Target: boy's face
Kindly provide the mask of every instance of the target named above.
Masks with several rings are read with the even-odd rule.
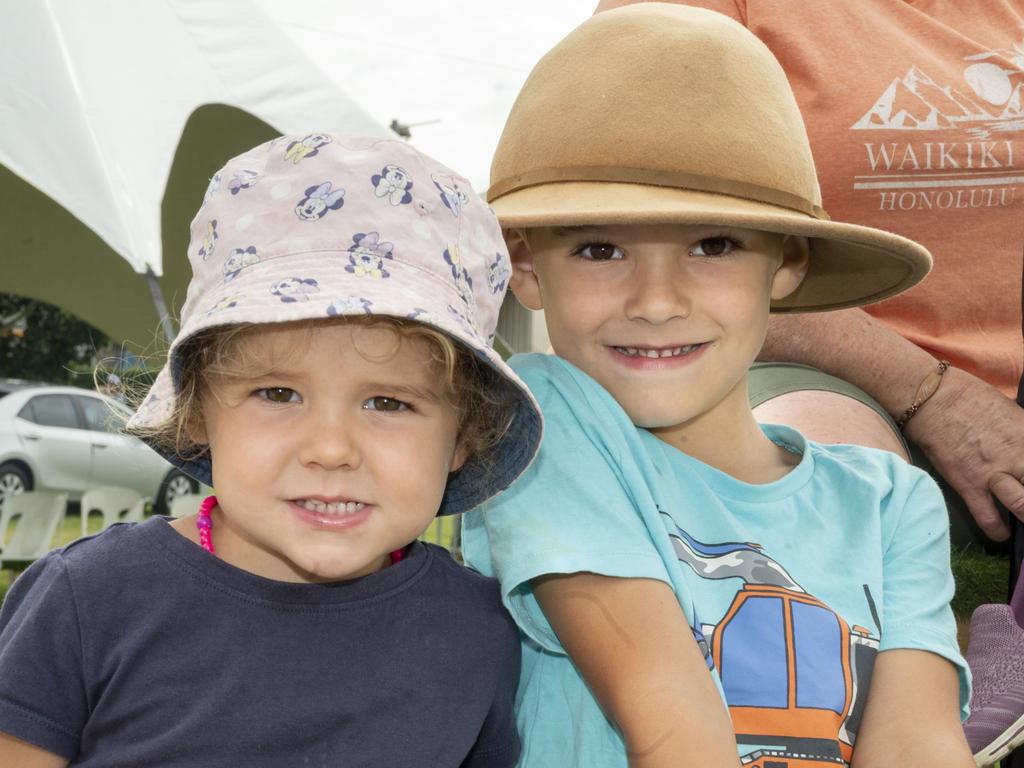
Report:
[[[219,511],[214,513],[213,543],[220,558],[255,574],[282,581],[309,582],[351,579],[379,570],[388,563],[388,553],[411,542],[427,528],[439,508],[449,472],[461,465],[457,411],[447,400],[443,376],[437,375],[427,341],[400,337],[390,328],[332,323],[314,328],[279,326],[257,332],[240,341],[241,371],[218,377],[203,399],[204,428],[198,440],[209,444]]]
[[[615,225],[530,230],[528,243],[514,236],[509,244],[513,259],[512,289],[525,307],[544,310],[550,340],[555,353],[589,374],[608,390],[638,426],[655,429],[680,427],[716,413],[749,413],[746,398],[746,372],[764,342],[771,299],[786,296],[798,286],[806,270],[807,247],[804,239],[730,227],[667,224],[639,226]]]

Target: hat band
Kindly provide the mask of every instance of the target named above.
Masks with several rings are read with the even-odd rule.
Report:
[[[489,203],[507,194],[527,187],[556,182],[599,182],[640,184],[722,194],[790,209],[823,220],[831,219],[823,208],[800,196],[780,190],[746,182],[681,172],[612,166],[571,166],[573,167],[535,169],[495,183],[487,190],[487,199]]]

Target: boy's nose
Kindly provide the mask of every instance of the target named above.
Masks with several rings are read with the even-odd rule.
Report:
[[[632,320],[643,320],[653,324],[662,324],[677,318],[688,318],[691,312],[691,299],[684,280],[678,273],[678,269],[672,260],[660,259],[646,259],[640,258],[629,282],[629,291],[625,309],[627,317]]]
[[[351,423],[339,414],[321,411],[320,413],[311,413],[303,425],[298,457],[301,465],[331,470],[347,468],[354,469],[361,465],[361,452]]]

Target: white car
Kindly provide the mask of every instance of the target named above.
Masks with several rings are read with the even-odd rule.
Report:
[[[84,491],[97,486],[118,486],[130,488],[153,500],[156,513],[166,514],[171,501],[179,495],[199,492],[199,484],[166,461],[141,441],[120,431],[132,413],[126,406],[105,395],[74,387],[38,385],[12,380],[0,381],[0,503],[9,495],[35,489],[67,491],[71,500],[78,500]]]

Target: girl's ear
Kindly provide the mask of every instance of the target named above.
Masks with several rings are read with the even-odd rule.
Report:
[[[505,237],[511,259],[512,271],[509,285],[517,300],[527,309],[538,310],[543,308],[540,288],[534,268],[534,258],[529,246],[523,234],[517,230],[506,230]]]
[[[189,415],[188,423],[184,425],[186,434],[188,438],[193,444],[201,446],[209,446],[209,440],[201,407],[198,412],[194,412]]]
[[[777,300],[782,299],[791,294],[798,288],[803,281],[807,273],[809,265],[809,243],[806,237],[788,235],[783,238],[781,249],[781,261],[772,279],[771,292],[771,300]]]
[[[468,457],[468,447],[465,441],[460,439],[454,452],[449,472],[455,472],[463,466]]]

